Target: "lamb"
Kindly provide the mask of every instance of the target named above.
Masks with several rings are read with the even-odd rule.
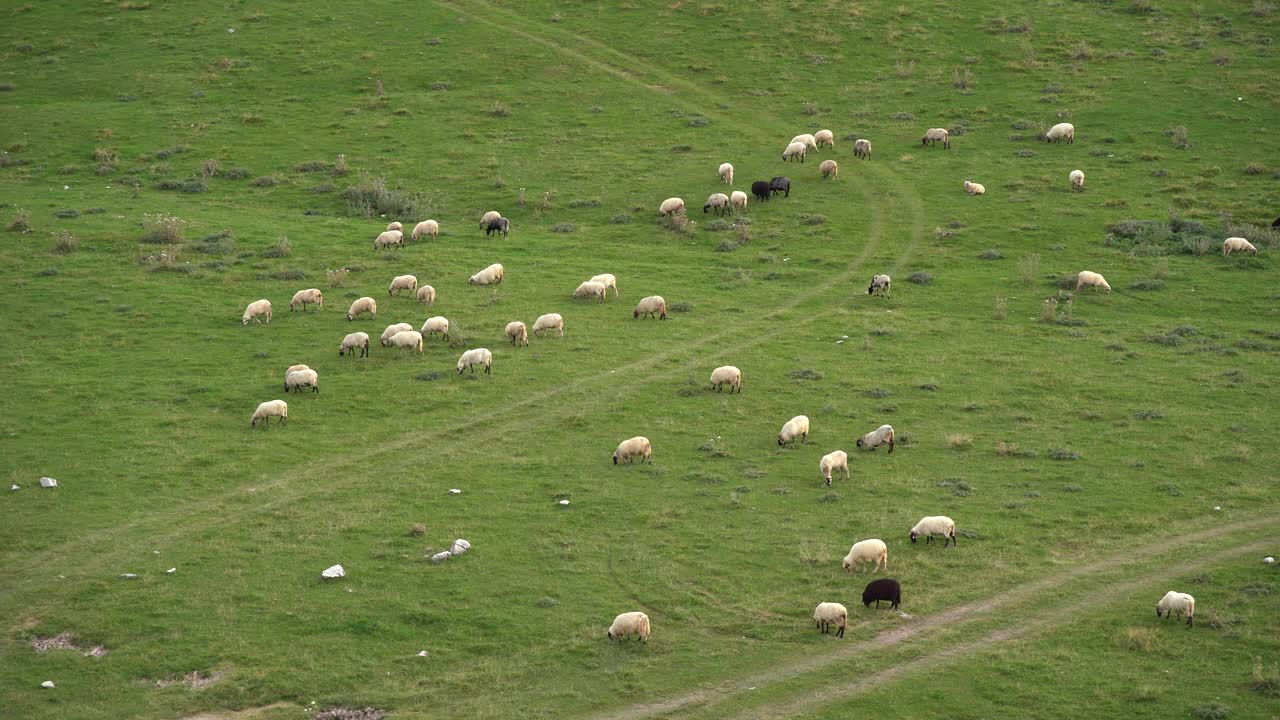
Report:
[[[794,137],[790,142],[793,143],[800,143],[804,145],[806,150],[816,150],[818,146],[815,135],[811,134],[801,134]]]
[[[805,443],[809,429],[809,419],[803,415],[798,415],[785,423],[777,438],[778,445],[782,446],[789,442],[793,441],[798,435],[801,439],[801,444]]]
[[[251,417],[251,428],[255,427],[259,421],[263,422],[264,427],[268,425],[270,417],[280,417],[278,424],[282,424],[287,423],[288,415],[288,407],[286,402],[282,400],[276,399],[277,400],[267,401],[260,404]]]
[[[853,545],[843,561],[843,568],[846,573],[850,573],[862,563],[871,563],[870,573],[882,568],[887,572],[887,545],[880,539],[869,539],[858,542]]]
[[[422,334],[416,331],[409,329],[397,333],[391,336],[387,344],[390,346],[403,349],[410,349],[418,354],[422,354],[424,350],[424,340]]]
[[[620,614],[615,618],[607,633],[609,640],[620,639],[635,635],[641,642],[646,642],[651,634],[651,627],[649,618],[645,613],[636,611]]]
[[[792,142],[786,149],[782,155],[782,160],[786,161],[790,160],[793,161],[798,158],[800,162],[804,163],[807,150],[807,146],[802,142]]]
[[[496,232],[505,238],[509,236],[510,221],[506,218],[500,217],[487,224],[486,228],[486,237]]]
[[[399,290],[416,291],[418,282],[416,276],[412,275],[402,275],[394,277],[390,284],[388,294],[392,296]]]
[[[502,264],[495,263],[478,272],[469,278],[468,282],[472,285],[480,285],[499,284],[503,281],[505,273]]]
[[[739,213],[744,212],[747,206],[749,198],[745,192],[739,191],[733,191],[730,196],[730,203],[735,213]]]
[[[815,142],[815,149],[825,147],[829,147],[834,149],[834,135],[831,130],[823,129],[814,134]]]
[[[985,194],[985,186],[981,184],[971,182],[966,179],[963,183],[963,187],[968,194],[972,196],[981,195]]]
[[[590,282],[598,282],[604,284],[607,288],[612,287],[617,298],[618,294],[618,290],[616,278],[613,274],[603,273],[590,278]]]
[[[390,231],[393,230],[399,231],[403,231],[403,224],[397,221],[393,221],[387,225],[386,230]]]
[[[1077,277],[1076,291],[1078,292],[1085,287],[1092,287],[1105,289],[1108,294],[1111,290],[1111,287],[1102,275],[1098,273],[1089,271],[1081,271]]]
[[[1172,591],[1168,591],[1156,606],[1157,617],[1171,617],[1176,613],[1181,617],[1186,617],[1188,627],[1192,627],[1195,604],[1195,598],[1189,594]]]
[[[410,331],[414,329],[411,324],[402,322],[387,326],[380,337],[380,344],[385,347],[389,347],[391,338],[399,332]]]
[[[484,213],[479,222],[479,227],[482,229],[486,229],[490,223],[502,217],[498,211],[491,210]]]
[[[871,143],[868,139],[860,138],[855,142],[854,149],[854,156],[865,160],[871,159]]]
[[[771,183],[768,181],[753,181],[751,188],[753,196],[759,201],[766,202],[770,199],[772,192]]]
[[[716,193],[710,195],[703,208],[705,213],[713,209],[717,212],[717,215],[723,215],[726,211],[731,210],[729,196],[723,193]]]
[[[272,318],[272,307],[270,301],[266,299],[260,299],[249,304],[244,311],[242,318],[242,326],[247,325],[250,320],[260,323],[259,316],[265,315],[268,325]]]
[[[564,321],[562,316],[557,313],[550,313],[539,316],[535,321],[532,331],[533,335],[540,335],[546,332],[553,329],[558,331],[558,336],[564,336]]]
[[[732,366],[721,366],[713,370],[710,377],[710,381],[712,388],[718,392],[722,390],[723,386],[728,385],[730,389],[730,394],[736,390],[740,394],[742,387],[742,374],[739,368]]]
[[[633,319],[638,319],[643,315],[646,317],[657,315],[660,320],[667,320],[667,307],[664,299],[659,295],[644,297],[637,305],[633,312]]]
[[[429,219],[417,223],[414,228],[411,235],[412,239],[416,241],[425,236],[430,236],[433,240],[439,237],[439,223],[433,219]]]
[[[720,165],[718,171],[720,181],[732,185],[734,176],[734,169],[732,164],[725,162]]]
[[[956,538],[956,526],[954,521],[946,516],[925,516],[910,530],[910,538],[913,545],[919,536],[927,536],[926,544],[931,543],[933,535],[940,535],[944,537],[944,549],[950,544],[958,544]]]
[[[932,128],[927,130],[922,139],[922,145],[930,146],[942,141],[944,149],[949,149],[950,146],[949,131],[943,128]]]
[[[850,472],[848,466],[848,454],[840,449],[823,456],[820,461],[820,469],[826,485],[829,488],[832,484],[832,477],[834,471],[842,472],[846,481],[850,478]]]
[[[464,352],[459,358],[457,365],[457,374],[462,374],[465,369],[470,368],[474,375],[474,365],[483,365],[485,375],[491,374],[491,370],[493,359],[492,352],[485,348],[476,348]]]
[[[417,290],[416,294],[416,298],[418,302],[432,306],[436,296],[436,292],[433,286],[427,285],[420,285]]]
[[[310,387],[314,393],[319,393],[318,380],[318,374],[315,370],[308,368],[304,368],[287,374],[284,384],[284,388],[285,392],[293,390],[300,392],[303,388]]]
[[[403,233],[398,230],[389,230],[381,233],[375,238],[373,246],[374,250],[384,249],[388,247],[393,246],[398,249],[403,247]]]
[[[658,211],[660,216],[667,216],[675,214],[682,214],[685,210],[685,203],[681,198],[675,197],[666,199],[662,202]]]
[[[318,309],[323,309],[324,304],[322,292],[318,289],[313,288],[298,291],[294,294],[289,304],[289,308],[292,313],[296,307],[301,306],[304,313],[307,305],[317,305]]]
[[[814,619],[816,627],[823,633],[828,633],[831,626],[837,627],[836,638],[843,638],[847,623],[848,612],[845,606],[839,603],[823,602],[818,605],[814,612]]]
[[[646,437],[638,436],[622,441],[612,455],[612,460],[615,465],[625,462],[630,463],[637,457],[642,464],[646,459],[651,463],[652,450],[650,441]]]
[[[1231,252],[1238,251],[1247,252],[1254,255],[1258,252],[1256,247],[1245,238],[1241,237],[1228,237],[1223,244],[1223,256],[1231,255]]]
[[[528,338],[527,327],[523,321],[512,321],[505,326],[505,334],[513,346],[522,345],[528,346]]]
[[[598,303],[604,303],[607,295],[607,288],[603,283],[590,281],[584,281],[577,287],[573,293],[573,298],[597,298]]]
[[[1075,169],[1069,175],[1069,180],[1074,190],[1078,192],[1084,191],[1083,190],[1085,178],[1084,174],[1080,169]]]
[[[447,342],[449,338],[449,334],[450,324],[448,319],[442,316],[435,316],[427,319],[421,327],[420,332],[424,337],[437,334],[441,335],[443,339]]]
[[[829,159],[822,162],[819,169],[822,177],[826,178],[828,177],[833,180],[837,179],[838,173],[838,162],[832,159]]]
[[[784,197],[789,198],[789,193],[791,181],[785,176],[778,176],[770,179],[770,187],[771,193],[775,194],[780,192],[784,193]]]
[[[877,610],[881,601],[891,602],[890,609],[897,609],[900,603],[901,589],[898,580],[887,578],[881,578],[871,582],[864,588],[862,599],[865,608],[869,608],[871,603],[875,601]]]
[[[873,451],[883,444],[889,444],[889,454],[892,454],[895,443],[895,433],[892,425],[883,425],[875,430],[866,434],[858,439],[856,443],[857,447]]]
[[[1044,138],[1046,142],[1060,142],[1065,139],[1069,145],[1074,143],[1074,126],[1070,123],[1063,122],[1055,125],[1045,134]]]
[[[891,285],[891,280],[890,276],[882,274],[878,274],[873,276],[870,284],[867,290],[867,294],[872,295],[878,294],[887,298],[890,297]]]
[[[359,298],[352,303],[346,316],[350,322],[363,313],[369,313],[372,319],[376,320],[377,305],[374,299],[368,296]]]
[[[345,336],[340,345],[339,350],[340,357],[349,353],[354,357],[358,350],[361,357],[367,357],[369,353],[370,338],[367,333],[361,332],[355,332]]]

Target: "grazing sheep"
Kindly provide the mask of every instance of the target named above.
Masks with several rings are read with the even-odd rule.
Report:
[[[967,180],[963,181],[964,190],[970,195],[973,196],[985,194],[985,186],[981,184],[971,182]]]
[[[786,149],[782,155],[782,160],[786,161],[790,160],[793,161],[798,158],[800,162],[804,163],[807,152],[807,146],[801,142],[792,142]]]
[[[429,236],[434,239],[438,238],[439,234],[439,223],[433,219],[428,219],[416,224],[411,235],[412,239],[416,241],[425,236]]]
[[[946,516],[925,516],[910,531],[910,540],[914,544],[919,536],[927,536],[926,544],[931,543],[933,535],[940,535],[944,537],[944,548],[949,544],[958,544],[956,538],[956,526],[954,521]]]
[[[772,194],[783,193],[785,198],[789,198],[789,193],[791,182],[787,176],[778,176],[770,179],[770,190]]]
[[[822,162],[819,169],[822,177],[826,178],[828,177],[833,180],[837,179],[838,173],[838,162],[832,159],[829,159]]]
[[[611,287],[614,291],[616,299],[618,295],[618,290],[616,278],[613,274],[606,273],[597,275],[590,278],[590,282],[598,282],[604,284],[607,288]]]
[[[258,317],[265,315],[268,325],[272,318],[272,307],[270,301],[266,299],[260,299],[249,304],[244,311],[242,318],[242,326],[247,325],[250,320],[259,323],[263,322]]]
[[[922,140],[922,145],[927,146],[931,146],[942,141],[944,149],[949,149],[950,146],[949,131],[943,128],[932,128],[927,130]]]
[[[289,308],[292,313],[296,307],[301,306],[304,313],[307,305],[316,305],[318,309],[323,309],[324,304],[322,292],[318,289],[312,288],[299,291],[294,294],[289,304]]]
[[[484,374],[491,374],[491,370],[493,359],[492,352],[485,348],[476,348],[464,352],[460,357],[457,363],[457,374],[462,374],[465,369],[470,368],[474,375],[474,365],[482,365],[484,368]]]
[[[1224,240],[1223,247],[1223,255],[1226,256],[1235,251],[1247,252],[1254,255],[1258,252],[1256,247],[1246,239],[1241,237],[1231,237]]]
[[[1080,170],[1076,169],[1069,174],[1069,180],[1073,189],[1078,192],[1083,191],[1085,179],[1084,173]]]
[[[895,442],[895,433],[892,426],[887,424],[881,426],[875,430],[866,434],[858,439],[856,443],[857,447],[873,451],[878,448],[881,444],[888,444],[889,448],[889,454],[893,453]]]
[[[521,321],[512,321],[505,326],[505,334],[513,346],[523,345],[528,346],[528,336],[527,327],[525,323]]]
[[[397,333],[392,336],[387,343],[389,346],[404,349],[410,349],[419,354],[424,353],[424,340],[422,334],[416,331],[409,329]]]
[[[869,539],[855,543],[844,559],[842,565],[845,572],[850,573],[862,563],[872,563],[869,572],[874,572],[879,569],[887,570],[887,545],[880,539]]]
[[[667,319],[667,307],[664,299],[659,295],[644,297],[637,305],[633,312],[633,319],[638,319],[643,315],[646,317],[657,315],[659,319],[663,320]]]
[[[651,463],[652,450],[650,441],[646,437],[638,436],[621,442],[611,457],[614,465],[624,461],[630,464],[637,456],[642,464],[647,459]]]
[[[881,578],[871,582],[863,589],[862,600],[865,608],[869,608],[874,601],[878,610],[880,601],[891,602],[890,609],[897,609],[900,603],[901,589],[898,580],[887,578]]]
[[[1111,287],[1102,275],[1098,273],[1089,271],[1081,271],[1077,277],[1076,291],[1079,292],[1082,288],[1086,287],[1103,288],[1108,294],[1111,290]]]
[[[887,298],[890,297],[891,285],[891,280],[890,276],[882,274],[878,274],[873,276],[870,284],[867,290],[867,294],[872,295],[879,294]]]
[[[267,401],[260,404],[251,417],[251,428],[255,427],[259,421],[263,422],[264,427],[269,424],[269,417],[280,417],[278,424],[282,424],[287,423],[288,415],[288,407],[286,402],[282,400],[276,399],[277,400]]]
[[[414,329],[411,324],[402,322],[387,326],[380,337],[380,344],[385,347],[390,346],[390,339],[399,332],[410,331]]]
[[[472,285],[480,285],[499,284],[503,281],[505,274],[504,268],[501,264],[495,263],[478,272],[469,278],[468,282]]]
[[[811,134],[801,134],[794,137],[790,142],[793,143],[800,143],[804,145],[806,150],[816,150],[818,146],[815,135]]]
[[[685,203],[681,198],[675,197],[666,199],[662,202],[658,211],[660,216],[665,216],[684,213],[685,209]]]
[[[1059,142],[1066,140],[1068,144],[1074,144],[1074,126],[1070,123],[1063,122],[1055,125],[1045,134],[1044,138],[1046,142]]]
[[[731,210],[729,196],[722,193],[716,193],[709,196],[708,200],[704,205],[704,213],[714,209],[718,215],[722,216],[727,211]]]
[[[482,229],[486,229],[490,223],[502,217],[498,211],[494,211],[490,210],[483,214],[479,222],[479,227]]]
[[[318,380],[318,373],[314,370],[309,368],[305,368],[288,373],[285,379],[284,386],[285,393],[291,390],[301,392],[303,388],[310,387],[314,393],[319,393]]]
[[[733,191],[730,196],[730,203],[733,208],[735,213],[740,213],[744,212],[747,206],[749,198],[745,192],[739,191]]]
[[[814,133],[815,145],[814,149],[825,147],[829,147],[834,149],[834,135],[831,130],[824,129]]]
[[[286,380],[289,374],[301,370],[310,369],[308,365],[304,364],[296,364],[288,367],[285,373]]]
[[[388,230],[380,234],[375,238],[373,246],[374,250],[384,249],[388,247],[393,246],[398,249],[403,247],[403,233],[398,230]]]
[[[533,335],[541,335],[548,331],[553,329],[558,331],[558,336],[564,336],[564,321],[562,316],[557,313],[550,313],[539,316],[535,321],[532,331]]]
[[[792,441],[799,435],[802,445],[806,441],[809,430],[809,419],[803,415],[798,415],[785,423],[777,438],[778,445],[782,446]]]
[[[446,343],[449,338],[449,334],[450,324],[448,319],[442,316],[434,316],[427,319],[421,327],[420,332],[424,337],[439,334]]]
[[[386,230],[390,231],[393,230],[399,231],[403,231],[403,224],[397,221],[393,221],[387,225]]]
[[[850,472],[848,466],[848,454],[840,449],[823,456],[820,461],[820,470],[824,479],[825,485],[829,487],[832,485],[832,478],[833,472],[842,472],[846,481],[850,478]]]
[[[1188,627],[1192,627],[1195,604],[1195,598],[1189,594],[1169,590],[1163,597],[1156,606],[1157,617],[1172,617],[1175,613],[1182,617],[1186,617]]]
[[[392,296],[399,290],[416,291],[418,282],[416,276],[412,275],[402,275],[394,277],[390,284],[388,294]]]
[[[823,633],[827,633],[832,626],[837,627],[836,638],[843,638],[847,623],[848,612],[845,606],[839,603],[823,602],[818,605],[814,612],[814,619],[816,627]]]
[[[607,635],[610,640],[621,639],[635,635],[641,642],[646,642],[651,634],[650,618],[644,613],[639,611],[620,614],[616,617],[609,629]]]
[[[754,181],[751,187],[752,193],[755,198],[760,201],[765,202],[769,200],[772,194],[771,182],[767,181]]]
[[[734,176],[734,169],[732,164],[726,162],[720,165],[718,171],[720,181],[732,185]]]
[[[489,222],[486,228],[486,237],[496,232],[505,238],[509,236],[510,221],[506,218],[500,217]]]
[[[730,389],[730,394],[736,390],[740,394],[742,387],[742,374],[739,368],[732,366],[721,366],[713,370],[710,377],[710,381],[712,388],[718,392],[722,390],[723,386],[728,385]]]
[[[366,312],[370,314],[371,318],[376,320],[377,306],[376,301],[371,297],[360,297],[352,303],[346,316],[350,322],[360,315]]]
[[[871,143],[868,139],[863,138],[856,140],[854,147],[854,155],[860,159],[869,160],[872,152]]]
[[[340,345],[339,350],[340,357],[349,353],[354,357],[358,350],[361,357],[367,357],[369,353],[370,338],[368,334],[363,332],[355,332],[345,336]]]
[[[604,303],[607,295],[607,288],[603,283],[590,281],[584,281],[577,287],[573,293],[573,298],[596,298],[599,303]]]
[[[436,292],[433,286],[427,285],[420,285],[416,293],[416,298],[418,302],[432,306],[436,296]]]

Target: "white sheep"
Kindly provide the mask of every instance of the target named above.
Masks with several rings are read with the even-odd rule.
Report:
[[[377,306],[376,301],[371,297],[365,296],[354,301],[350,307],[346,316],[349,321],[353,320],[357,317],[364,313],[369,313],[371,318],[376,320]]]
[[[805,146],[806,150],[816,150],[818,147],[815,134],[801,134],[794,137],[790,142],[793,143],[799,142]]]
[[[557,330],[559,336],[564,336],[564,321],[562,316],[557,313],[550,313],[539,316],[536,320],[531,332],[535,335],[541,335],[550,330]]]
[[[884,569],[887,573],[887,546],[881,539],[869,539],[858,542],[853,545],[843,561],[843,568],[846,573],[850,573],[862,563],[867,562],[872,564],[868,572],[874,572],[879,569]]]
[[[861,138],[855,141],[854,150],[855,157],[867,160],[871,159],[872,148],[869,139]]]
[[[1242,237],[1231,237],[1224,240],[1223,247],[1223,256],[1231,255],[1231,252],[1238,251],[1247,252],[1254,255],[1258,252],[1256,247],[1248,240]]]
[[[633,635],[645,643],[651,634],[651,627],[649,618],[645,613],[636,611],[620,614],[615,618],[607,633],[609,640],[622,639]]]
[[[263,422],[264,427],[269,424],[269,417],[280,417],[278,424],[282,424],[287,423],[288,415],[288,406],[286,402],[282,400],[276,399],[277,400],[267,401],[260,404],[251,417],[251,428],[256,426],[259,421]]]
[[[590,282],[598,282],[604,284],[607,288],[611,287],[614,291],[616,298],[618,295],[618,290],[616,277],[613,274],[606,273],[597,275],[590,278]]]
[[[382,249],[393,246],[398,249],[403,246],[403,233],[399,230],[389,230],[381,233],[375,238],[373,246],[375,250]]]
[[[1099,273],[1088,271],[1081,271],[1077,276],[1077,280],[1076,291],[1079,292],[1082,288],[1091,287],[1104,289],[1108,294],[1112,289],[1104,277]]]
[[[817,131],[814,135],[815,141],[815,145],[814,149],[825,147],[829,147],[834,149],[834,136],[833,132],[827,129]]]
[[[339,355],[343,356],[349,353],[354,357],[358,350],[362,357],[367,357],[369,353],[370,338],[368,334],[363,332],[357,332],[346,335],[340,344],[339,351]]]
[[[288,367],[285,373],[286,380],[289,374],[301,370],[310,369],[308,365],[304,364],[296,364]]]
[[[305,368],[288,373],[285,379],[284,386],[285,393],[291,390],[299,392],[304,388],[310,387],[314,393],[320,392],[318,385],[318,373],[314,370],[309,368]]]
[[[802,142],[793,142],[787,146],[782,155],[782,159],[784,162],[789,160],[793,161],[796,159],[803,163],[807,152],[807,146]]]
[[[667,216],[675,214],[682,214],[685,210],[685,203],[681,198],[675,197],[664,200],[661,204],[658,211],[660,216]]]
[[[494,263],[470,277],[468,282],[472,285],[481,285],[498,284],[503,281],[505,273],[503,266],[497,263]]]
[[[391,297],[399,290],[416,291],[418,281],[415,275],[403,275],[394,277],[390,284],[388,293]]]
[[[823,456],[820,461],[820,469],[826,486],[830,487],[832,484],[832,476],[834,472],[841,472],[847,481],[850,477],[850,472],[848,466],[848,456],[846,452],[841,450],[837,450]]]
[[[265,299],[260,299],[249,304],[244,311],[242,318],[242,326],[247,324],[252,320],[259,323],[263,322],[257,318],[265,315],[268,325],[272,318],[272,306],[269,300]]]
[[[734,177],[734,168],[732,164],[725,162],[720,165],[718,171],[720,181],[732,185]]]
[[[744,212],[747,206],[749,196],[744,191],[733,191],[730,196],[730,203],[736,213]]]
[[[484,374],[491,374],[491,369],[493,360],[493,356],[491,351],[485,348],[476,348],[464,352],[460,357],[457,363],[457,373],[462,374],[465,369],[470,368],[474,375],[474,365],[482,365],[484,368]]]
[[[816,627],[823,633],[827,633],[832,625],[838,629],[835,634],[837,638],[843,638],[847,623],[848,612],[845,606],[839,603],[823,602],[818,605],[814,612],[814,619]]]
[[[981,184],[972,182],[965,180],[963,183],[963,187],[968,194],[972,196],[981,195],[985,194],[985,186]]]
[[[956,524],[952,519],[946,516],[925,516],[910,531],[910,540],[914,544],[919,536],[926,536],[926,544],[931,543],[933,535],[940,535],[944,537],[944,548],[949,544],[958,544],[956,538]]]
[[[585,281],[579,284],[573,293],[573,298],[596,298],[599,303],[604,303],[607,295],[607,288],[603,283],[590,281]]]
[[[1070,123],[1063,122],[1055,125],[1046,133],[1044,139],[1048,142],[1060,142],[1065,139],[1069,144],[1074,144],[1074,126]]]
[[[418,354],[422,354],[424,350],[424,340],[422,334],[411,329],[398,332],[391,336],[387,344],[392,347],[404,349],[410,349]]]
[[[491,210],[484,213],[479,222],[479,227],[482,229],[486,229],[491,222],[502,217],[498,211]]]
[[[809,419],[803,415],[798,415],[785,423],[777,438],[778,445],[781,446],[794,440],[797,436],[800,437],[802,445],[806,441],[809,430]]]
[[[438,238],[440,230],[438,221],[432,219],[427,219],[416,224],[411,234],[411,238],[415,241],[429,235],[432,239]]]
[[[411,324],[403,322],[389,325],[385,328],[380,338],[380,344],[385,347],[390,346],[390,339],[399,332],[414,330]]]
[[[739,368],[732,366],[720,366],[713,370],[710,377],[710,381],[712,388],[718,392],[722,390],[723,386],[728,385],[732,394],[735,390],[740,394],[742,387],[742,374]]]
[[[887,298],[890,297],[891,285],[891,280],[890,276],[882,274],[878,274],[873,276],[870,284],[867,290],[867,294],[872,295],[880,294]]]
[[[1181,617],[1185,616],[1187,620],[1187,626],[1192,628],[1195,605],[1195,598],[1189,594],[1169,590],[1156,605],[1157,617],[1171,617],[1176,613]]]
[[[505,334],[513,346],[522,345],[528,346],[528,338],[527,327],[525,323],[521,321],[512,321],[505,326]]]
[[[1073,189],[1078,192],[1083,191],[1085,179],[1084,173],[1080,170],[1076,169],[1069,174],[1069,180]]]
[[[834,180],[838,178],[838,162],[832,159],[822,161],[819,168],[822,177]]]
[[[704,213],[714,209],[718,215],[722,215],[727,211],[731,210],[729,196],[723,193],[715,193],[710,195],[707,201],[704,205]]]
[[[856,443],[857,447],[873,451],[883,444],[888,444],[889,448],[889,454],[892,454],[895,444],[895,435],[894,428],[890,425],[885,424],[875,430],[868,433],[859,438]]]
[[[403,224],[397,221],[393,221],[387,225],[386,230],[390,231],[393,230],[399,231],[403,231]]]
[[[949,149],[950,145],[949,131],[943,128],[929,128],[922,139],[922,145],[932,145],[942,141],[944,149]]]
[[[301,306],[304,313],[307,305],[317,305],[318,309],[323,309],[324,305],[323,296],[321,290],[314,288],[298,291],[294,294],[289,304],[289,308],[292,313],[296,307]]]
[[[643,298],[637,305],[633,313],[633,319],[637,319],[642,315],[647,317],[657,315],[661,320],[665,320],[667,316],[667,309],[665,301],[661,296],[654,295]]]
[[[436,297],[436,292],[433,286],[429,285],[420,285],[416,292],[416,298],[418,302],[432,306]]]
[[[441,316],[434,316],[428,318],[421,327],[420,332],[423,336],[429,336],[439,334],[446,343],[449,338],[450,321],[445,317]]]
[[[646,437],[638,436],[622,441],[612,455],[613,464],[619,464],[624,461],[628,463],[632,462],[635,458],[639,458],[641,463],[648,459],[652,463],[652,450],[650,441]]]

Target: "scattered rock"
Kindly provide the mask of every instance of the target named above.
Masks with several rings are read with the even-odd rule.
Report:
[[[41,683],[41,687],[47,689],[51,689],[55,688],[54,681],[47,680]]]
[[[165,571],[167,572],[165,573],[171,575],[176,573],[177,569],[176,567],[173,567]]]
[[[459,489],[454,488],[449,490],[449,494],[451,495],[455,495],[460,494],[463,492]]]
[[[15,491],[21,489],[19,488],[21,487],[16,484],[12,484],[10,489],[11,491]]]
[[[53,650],[75,650],[85,656],[98,657],[107,654],[107,649],[102,646],[94,646],[86,649],[75,642],[73,633],[64,632],[50,637],[34,637],[31,644],[34,650],[39,653],[43,653]]]
[[[322,577],[328,579],[335,579],[345,577],[345,570],[339,563],[322,571]]]
[[[450,551],[452,555],[459,555],[463,554],[470,549],[471,545],[466,539],[456,539],[451,547]]]
[[[437,553],[431,556],[431,561],[434,563],[438,563],[443,562],[449,559],[453,554],[449,551],[442,551],[444,552]]]
[[[1222,510],[1221,506],[1216,506],[1212,509],[1216,512],[1220,512]]]
[[[361,709],[339,707],[335,707],[320,712],[313,716],[313,720],[383,720],[386,716],[386,712],[369,707]]]
[[[570,505],[570,501],[567,499],[563,499],[558,501],[558,504],[562,506],[566,506]]]
[[[909,614],[900,612],[900,618],[905,619],[912,619],[913,616]]]
[[[156,687],[166,687],[181,684],[193,689],[202,689],[211,685],[221,679],[222,673],[218,671],[212,671],[208,673],[203,673],[199,671],[193,671],[177,677],[171,676],[156,681]]]
[[[417,657],[428,657],[429,655],[427,650],[421,650],[417,655]]]
[[[40,477],[40,483],[42,488],[50,488],[57,487],[58,483],[56,479],[48,477]]]
[[[1271,564],[1275,562],[1275,558],[1270,556],[1263,558],[1264,563]]]
[[[415,523],[411,529],[409,533],[410,536],[417,537],[422,536],[425,532],[425,525],[421,523]]]
[[[120,579],[132,580],[138,578],[138,575],[134,573],[124,573],[120,575]]]

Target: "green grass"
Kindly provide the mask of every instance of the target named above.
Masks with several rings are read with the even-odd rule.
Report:
[[[1253,257],[1219,254],[1225,223],[1271,224],[1277,178],[1255,170],[1279,151],[1274,75],[1277,16],[1228,2],[1065,3],[1014,13],[998,2],[834,5],[821,13],[790,4],[526,3],[276,3],[262,8],[156,3],[38,4],[3,13],[0,78],[0,258],[9,266],[0,456],[16,491],[3,496],[0,664],[6,711],[23,718],[168,718],[281,703],[383,707],[399,717],[569,717],[624,708],[837,652],[807,620],[818,601],[841,600],[859,618],[846,643],[898,625],[856,603],[865,578],[842,575],[839,560],[856,539],[885,538],[907,613],[920,620],[1167,538],[1223,523],[1277,517],[1275,240]],[[1238,587],[1276,581],[1253,553],[1174,576],[1204,617],[1238,617],[1224,631],[1159,624],[1149,609],[1168,587],[1154,580],[1047,627],[928,668],[929,684],[900,678],[810,710],[988,718],[1015,704],[1024,715],[1083,717],[1085,706],[1162,718],[1218,701],[1236,717],[1266,717],[1268,698],[1247,688],[1253,657],[1280,660],[1275,596],[1240,596]],[[1037,592],[1000,615],[726,701],[754,712],[811,688],[1054,613],[1060,598]],[[792,177],[791,198],[749,204],[749,243],[698,212],[723,160],[735,163],[736,190],[781,173]],[[421,359],[374,346],[368,361],[336,357],[344,333],[448,316],[452,342],[430,340]],[[290,424],[249,431],[257,403],[282,396],[283,369],[298,362],[318,369],[322,393],[290,396]],[[1171,229],[1108,242],[1109,224],[1200,221],[1213,241],[1199,256]],[[411,216],[363,217],[343,196],[366,179],[382,179]],[[442,237],[385,253],[370,248],[387,221],[440,220]],[[563,313],[567,334],[514,350],[502,340],[506,321]],[[906,531],[925,514],[951,514],[964,532],[957,550],[909,544]],[[616,613],[646,610],[655,632],[649,645],[607,643],[603,632]],[[799,165],[778,160],[790,136],[830,127],[838,145]],[[385,295],[390,278],[409,272],[438,289],[434,308]],[[615,467],[608,460],[617,442],[640,433],[653,440],[654,465]],[[622,294],[602,305],[569,300],[580,280],[613,272]],[[822,488],[817,459],[837,447],[851,452],[852,481]],[[1085,268],[1105,273],[1116,293],[1069,295],[1057,282]],[[456,356],[478,345],[495,350],[492,377],[455,376]],[[680,235],[656,223],[659,202],[683,196],[696,228]],[[854,453],[855,438],[887,421],[898,429],[896,452]],[[108,654],[32,651],[31,639],[67,632]],[[683,308],[664,322],[632,320],[633,302],[654,293]],[[744,370],[742,395],[709,392],[709,371],[724,363]],[[807,445],[779,450],[778,428],[801,412],[812,419]],[[1075,145],[1036,144],[1035,135],[1065,117],[1078,127]],[[491,208],[512,219],[511,238],[484,237],[475,220]],[[276,306],[272,324],[240,326],[244,304],[265,296]],[[327,310],[288,313],[293,291],[322,288]],[[363,294],[379,299],[378,320],[345,321],[346,305]],[[507,268],[502,285],[470,288],[465,278],[494,261]],[[919,136],[935,125],[955,129],[951,151],[920,148]],[[154,683],[196,671],[221,677],[200,691]],[[1130,558],[1141,578],[1180,560],[1168,553]],[[149,235],[144,218],[179,217],[182,237]],[[462,536],[474,549],[440,566],[427,558]],[[895,276],[891,301],[865,295],[871,274]],[[1274,523],[1223,537],[1231,547],[1276,533]],[[842,162],[840,183],[821,182],[814,159]],[[875,160],[855,161],[849,136],[872,138]],[[1070,601],[1098,591],[1082,578],[1062,590]],[[324,584],[318,573],[337,561],[349,576]],[[1085,170],[1086,192],[1072,193],[1066,174]],[[965,177],[988,186],[980,199],[963,194]],[[340,288],[326,274],[350,269]]]

